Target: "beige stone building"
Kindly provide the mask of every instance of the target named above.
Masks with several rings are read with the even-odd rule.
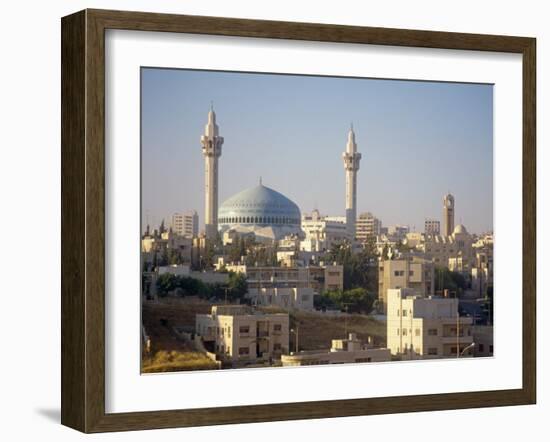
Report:
[[[301,224],[301,229],[305,236],[304,240],[300,243],[300,250],[312,252],[320,252],[328,250],[335,244],[344,242],[349,237],[346,223],[337,219],[331,219],[320,214],[318,210],[313,210],[311,214],[306,214],[302,215]]]
[[[440,226],[440,222],[441,221],[429,218],[425,219],[424,228],[424,234],[427,235],[440,235],[441,231]]]
[[[212,307],[210,314],[196,314],[196,332],[200,337],[206,349],[215,354],[218,360],[235,363],[258,362],[266,362],[276,359],[289,352],[289,315],[285,313],[265,314],[254,310],[248,306],[238,305],[218,305]]]
[[[246,297],[251,300],[253,305],[261,306],[277,306],[287,309],[310,310],[314,310],[314,299],[315,291],[310,287],[297,287],[289,288],[267,287],[249,289]]]
[[[494,353],[493,334],[493,326],[481,325],[477,325],[473,327],[472,335],[473,334],[475,345],[474,353],[475,357],[492,357]]]
[[[175,213],[172,215],[171,226],[174,233],[181,236],[185,236],[190,238],[198,236],[199,230],[199,222],[198,215],[196,211],[189,211],[182,213]]]
[[[379,287],[378,298],[379,304],[385,312],[387,309],[387,296],[388,290],[392,289],[409,288],[415,290],[416,293],[421,294],[433,295],[435,287],[435,271],[433,263],[429,260],[415,256],[406,256],[402,258],[391,260],[388,259],[379,261]]]
[[[356,239],[361,242],[365,243],[371,240],[376,241],[377,236],[379,236],[382,225],[381,221],[377,218],[370,212],[361,213],[357,219],[356,224]]]
[[[315,293],[321,293],[326,290],[339,290],[343,289],[343,266],[339,265],[329,265],[309,266],[301,267],[297,266],[287,267],[263,266],[248,266],[243,264],[241,265],[226,265],[226,270],[246,274],[249,289],[270,288],[312,288]]]
[[[177,251],[181,257],[183,263],[191,263],[192,259],[192,252],[193,240],[188,237],[184,237],[176,234],[172,231],[166,231],[159,235],[151,235],[147,234],[142,237],[141,244],[142,257],[143,261],[150,263],[153,262],[156,253],[158,259],[163,253],[167,253],[173,250]]]
[[[475,258],[475,253],[473,247],[473,238],[462,224],[458,224],[454,229],[451,235],[447,236],[438,235],[430,236],[426,236],[424,241],[416,247],[419,251],[423,252],[426,258],[432,259],[436,267],[449,267],[449,261],[451,258],[462,257],[461,266],[467,269],[471,268],[473,262]]]
[[[295,352],[281,357],[282,366],[301,366],[320,365],[350,363],[381,362],[391,361],[391,354],[389,349],[385,348],[374,348],[369,344],[365,344],[357,338],[356,333],[350,333],[348,339],[340,339],[332,340],[332,345],[330,349],[324,350],[302,351]]]
[[[472,356],[473,350],[473,341],[472,318],[458,316],[458,299],[430,296],[426,297],[415,295],[413,291],[405,289],[388,289],[387,314],[387,346],[393,355],[398,355],[405,359],[420,359],[461,357]]]

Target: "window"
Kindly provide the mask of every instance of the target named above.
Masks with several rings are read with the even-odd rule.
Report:
[[[437,336],[438,334],[438,330],[436,329],[428,329],[428,335],[431,336]]]
[[[250,329],[250,327],[248,326],[241,326],[239,327],[239,331],[241,334],[245,334],[249,333]]]
[[[240,347],[239,350],[239,355],[248,355],[249,353],[249,348],[247,347]]]
[[[409,272],[409,276],[414,276],[414,271],[410,270]]]
[[[402,314],[405,318],[407,315],[407,311],[404,309],[403,308]]]
[[[479,344],[478,349],[480,353],[483,353],[484,351],[484,344]]]
[[[403,329],[403,336],[407,336],[407,329]]]
[[[438,353],[437,348],[428,348],[428,355],[437,355]]]
[[[227,335],[228,333],[228,338],[231,338],[231,326],[228,326],[228,330]]]
[[[421,332],[419,328],[416,328],[415,331],[415,336],[419,336],[421,335],[420,331]]]
[[[493,352],[493,345],[490,345],[489,348],[489,353],[492,354]]]
[[[282,325],[280,324],[274,324],[274,331],[281,331],[282,329]]]
[[[282,348],[280,343],[275,343],[273,346],[273,351],[281,351],[281,347]]]

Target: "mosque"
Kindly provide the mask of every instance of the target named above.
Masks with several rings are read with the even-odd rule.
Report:
[[[216,122],[216,115],[211,105],[204,133],[201,137],[202,150],[205,161],[205,232],[208,239],[215,238],[218,233],[233,231],[239,234],[248,234],[252,233],[259,239],[279,240],[289,235],[295,235],[302,236],[301,223],[301,213],[299,207],[289,198],[273,189],[263,185],[261,179],[259,185],[242,191],[229,198],[218,208],[218,160],[221,156],[222,147],[224,140],[219,134],[219,128]],[[348,136],[348,143],[343,156],[346,173],[346,227],[351,238],[355,235],[356,195],[356,177],[361,156],[357,151],[353,127],[351,127]]]

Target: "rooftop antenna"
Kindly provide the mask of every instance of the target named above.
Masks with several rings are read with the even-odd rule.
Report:
[[[213,111],[213,100],[211,100],[210,105],[210,110]]]
[[[259,180],[259,184],[262,185],[262,178],[260,175]]]

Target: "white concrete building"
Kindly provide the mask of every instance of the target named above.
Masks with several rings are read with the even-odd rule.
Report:
[[[317,266],[308,266],[302,267],[248,266],[243,264],[235,265],[227,264],[226,270],[246,274],[249,290],[267,288],[312,288],[315,294],[319,294],[326,290],[343,290],[343,266],[334,264],[325,264]]]
[[[417,245],[417,249],[425,254],[426,258],[432,259],[434,263],[437,267],[449,267],[450,262],[450,258],[461,257],[461,262],[452,261],[451,264],[455,268],[459,266],[465,269],[464,271],[468,272],[472,265],[475,258],[475,253],[472,246],[473,242],[473,238],[462,224],[457,224],[450,236],[437,235],[431,236],[426,236],[424,242]]]
[[[389,289],[387,304],[388,308],[387,317],[387,346],[393,355],[399,355],[404,359],[452,358],[471,356],[473,351],[472,318],[459,316],[458,309],[458,298],[430,297],[415,295],[411,289]]]
[[[248,306],[238,305],[219,305],[212,307],[210,314],[197,314],[195,331],[199,335],[207,350],[216,354],[217,359],[227,362],[240,363],[269,361],[273,359],[279,359],[281,355],[289,353],[289,315],[285,313],[265,314],[254,310]]]
[[[440,222],[439,220],[431,219],[426,219],[424,225],[424,234],[429,235],[440,235],[441,232],[440,227]]]
[[[344,167],[346,172],[346,223],[348,234],[351,239],[355,239],[355,225],[357,217],[357,173],[360,166],[361,154],[357,150],[357,145],[355,139],[355,134],[352,126],[349,131],[346,149],[342,155],[344,163]]]
[[[357,338],[356,333],[350,333],[348,339],[338,339],[332,340],[332,344],[330,349],[323,350],[301,351],[295,352],[281,357],[282,366],[303,366],[332,364],[353,363],[380,362],[386,362],[391,360],[391,353],[389,349],[385,348],[373,348],[370,344],[365,344]]]
[[[370,240],[376,240],[377,236],[379,236],[382,225],[381,221],[377,218],[370,212],[361,213],[357,219],[356,224],[356,239],[362,242],[366,242]]]
[[[208,114],[208,121],[205,127],[205,131],[201,138],[202,151],[205,161],[205,234],[208,239],[213,239],[217,236],[218,226],[218,160],[222,153],[223,137],[219,136],[219,129],[216,123],[216,115],[212,106]]]
[[[190,211],[182,213],[176,213],[172,215],[171,227],[174,233],[178,235],[192,238],[198,236],[199,230],[199,220],[198,215],[196,211]]]
[[[318,210],[313,210],[311,214],[303,214],[301,221],[301,228],[306,238],[300,244],[300,249],[305,251],[314,252],[319,252],[329,250],[335,244],[344,242],[348,237],[348,228],[345,222],[340,219],[331,219],[320,214]]]
[[[310,287],[288,287],[284,288],[274,287],[249,288],[246,297],[251,300],[251,304],[258,306],[277,306],[287,309],[310,310],[314,310],[314,299],[315,291]]]

